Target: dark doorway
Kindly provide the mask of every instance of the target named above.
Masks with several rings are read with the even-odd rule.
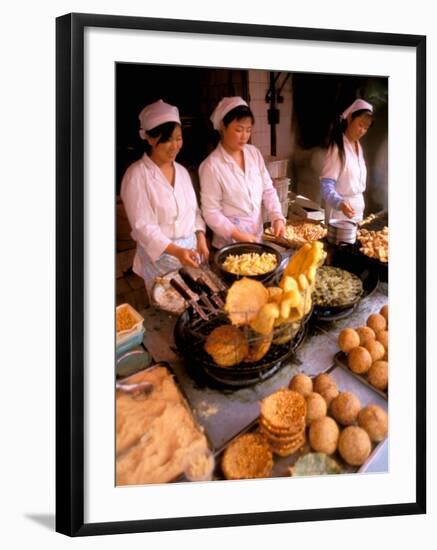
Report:
[[[178,107],[183,127],[184,144],[177,160],[188,169],[196,187],[197,169],[200,163],[218,143],[218,135],[213,130],[209,120],[212,111],[219,100],[225,96],[239,95],[248,100],[248,79],[246,70],[214,69],[207,68],[117,63],[116,68],[116,190],[118,194],[122,177],[127,167],[144,153],[143,143],[138,133],[139,127],[138,115],[144,106],[159,99],[163,100]]]

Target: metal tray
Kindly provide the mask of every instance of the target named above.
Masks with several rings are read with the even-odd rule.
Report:
[[[207,446],[214,453],[214,448],[208,435],[199,423],[194,415],[189,403],[188,399],[173,370],[167,362],[159,362],[133,374],[119,381],[121,384],[129,384],[134,376],[136,376],[141,373],[147,372],[159,367],[165,367],[172,377],[181,397],[181,400],[191,417],[195,426],[204,436],[206,438]],[[183,481],[187,481],[185,474],[182,472],[166,483],[171,483]]]
[[[335,354],[334,358],[335,364],[348,372],[352,376],[381,396],[383,399],[388,400],[388,391],[383,391],[377,388],[370,384],[370,383],[365,376],[355,373],[348,368],[347,361],[347,355],[343,352],[340,351]]]
[[[362,407],[371,404],[375,404],[380,406],[387,411],[388,407],[387,398],[377,396],[366,388],[364,389],[361,383],[357,383],[351,372],[347,369],[344,373],[339,367],[334,366],[324,372],[329,373],[336,381],[339,391],[351,391],[356,394],[360,400]],[[308,440],[308,428],[306,428],[307,432],[306,442],[303,449],[292,454],[287,457],[280,457],[274,454],[273,457],[274,464],[270,478],[285,477],[290,477],[292,473],[290,469],[300,457],[311,451]],[[376,444],[372,442],[372,450],[366,461],[359,467],[350,466],[344,462],[338,452],[334,453],[331,457],[338,463],[341,468],[341,474],[362,473],[372,470],[372,464],[379,456],[386,445],[388,438]],[[258,429],[259,421],[259,417],[234,437],[223,447],[217,450],[215,454],[216,465],[213,480],[225,480],[221,467],[221,462],[225,449],[240,436],[246,433],[252,432]]]

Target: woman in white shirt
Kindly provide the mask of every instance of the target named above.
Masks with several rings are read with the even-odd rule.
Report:
[[[363,194],[366,187],[367,170],[362,148],[359,141],[367,132],[373,122],[373,108],[371,104],[361,99],[357,99],[342,113],[339,124],[334,127],[329,147],[320,177],[321,195],[325,202],[325,218],[328,223],[330,219],[351,219],[355,221],[362,221],[365,207]]]
[[[134,272],[143,278],[149,294],[157,276],[185,265],[197,267],[200,258],[207,260],[209,253],[205,238],[205,225],[200,213],[190,176],[186,169],[175,161],[176,157],[182,146],[182,137],[181,124],[177,108],[160,100],[145,107],[139,116],[141,126],[140,135],[148,144],[150,152],[129,166],[123,178],[121,186],[121,195],[132,230],[131,235],[137,244],[133,267]]]
[[[278,197],[260,151],[249,143],[254,117],[246,102],[240,97],[225,97],[218,104],[211,117],[214,128],[220,132],[221,140],[217,147],[201,164],[199,168],[202,213],[207,224],[214,233],[212,243],[214,247],[219,248],[234,241],[249,242],[256,242],[261,240],[263,229],[261,205],[265,205],[275,235],[285,235],[285,222]]]

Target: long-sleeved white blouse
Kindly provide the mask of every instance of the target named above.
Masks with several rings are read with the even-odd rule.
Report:
[[[134,272],[146,279],[144,262],[156,262],[171,242],[189,237],[199,230],[205,231],[205,224],[202,218],[188,171],[181,165],[175,162],[175,174],[174,187],[169,183],[157,165],[152,161],[148,155],[144,154],[142,158],[130,165],[123,178],[121,186],[121,195],[132,230],[131,235],[138,245],[133,266]]]
[[[231,233],[236,227],[242,231],[252,233],[261,239],[263,224],[261,206],[264,204],[271,222],[278,218],[284,220],[278,196],[259,150],[254,146],[247,144],[243,149],[245,168],[244,172],[219,143],[215,150],[203,161],[199,168],[199,172],[201,188],[201,203],[202,213],[206,223],[214,231],[213,244],[217,249],[231,242]]]

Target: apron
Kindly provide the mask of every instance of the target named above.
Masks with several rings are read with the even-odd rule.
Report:
[[[259,212],[252,216],[241,216],[231,215],[225,216],[239,231],[249,233],[255,236],[260,243],[262,239],[263,226]],[[229,244],[238,242],[231,238],[226,238],[215,234],[214,236],[213,243],[214,247],[218,249]]]
[[[181,264],[177,258],[169,254],[163,253],[156,262],[152,261],[143,249],[137,250],[140,254],[142,266],[142,275],[144,279],[146,288],[149,298],[151,298],[151,293],[157,276],[161,276],[170,271],[181,269]],[[194,233],[190,236],[172,240],[173,243],[183,248],[195,249],[197,245],[196,235]]]
[[[332,207],[328,205],[325,205],[325,223],[327,224],[330,219],[337,219],[352,220],[356,222],[361,221],[363,218],[365,205],[364,200],[363,194],[361,193],[357,195],[350,196],[346,196],[340,193],[344,198],[351,206],[355,210],[356,214],[353,218],[349,218],[343,214],[343,212]]]
[[[344,137],[345,155],[345,165],[340,173],[335,186],[336,192],[349,203],[356,213],[352,220],[357,222],[363,219],[365,205],[364,200],[363,193],[366,187],[367,170],[361,146],[358,142],[358,152],[354,152],[354,145],[350,143],[346,137]],[[327,224],[330,219],[351,219],[344,215],[342,211],[336,209],[329,205],[325,205],[325,220]]]

